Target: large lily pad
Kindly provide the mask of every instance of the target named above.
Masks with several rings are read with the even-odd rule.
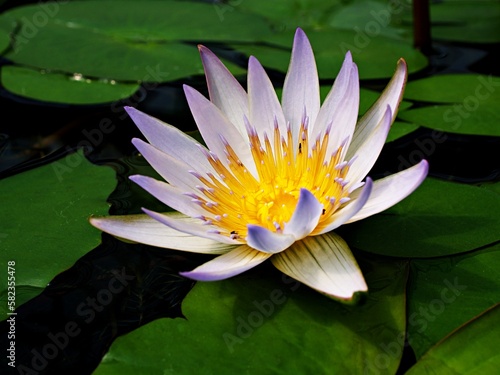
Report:
[[[122,83],[111,80],[97,79],[86,79],[78,75],[59,74],[47,72],[16,66],[9,65],[1,68],[0,77],[3,86],[12,93],[44,102],[55,102],[73,104],[95,104],[100,103],[113,102],[130,96],[140,88],[139,84],[135,83]],[[50,90],[46,89],[50,86]]]
[[[447,105],[430,105],[399,112],[399,116],[404,120],[435,129],[452,133],[499,136],[500,132],[499,122],[500,118],[498,110],[500,79],[490,76],[471,74],[451,74],[447,75],[440,75],[409,82],[405,94],[406,98],[427,102],[448,103]]]
[[[314,51],[320,78],[325,79],[334,79],[338,73],[347,51],[351,51],[354,61],[358,64],[360,79],[390,78],[393,74],[398,60],[403,57],[407,62],[410,73],[423,69],[427,64],[427,58],[409,43],[401,40],[397,40],[380,35],[370,36],[354,30],[340,30],[326,29],[324,30],[306,30]],[[232,44],[234,48],[248,55],[255,55],[264,66],[283,72],[287,70],[290,57],[290,52],[293,36],[288,32],[274,35],[266,39],[267,45],[254,45]]]
[[[157,320],[115,341],[95,373],[97,375],[110,375],[134,372],[139,375],[157,373],[193,374],[203,368],[205,373],[216,374],[258,373],[263,374],[322,374],[331,373],[354,374],[374,374],[381,370],[391,373],[396,371],[402,352],[405,327],[405,305],[404,290],[407,268],[405,262],[364,261],[360,264],[364,267],[370,292],[366,305],[349,307],[337,303],[288,278],[281,278],[276,270],[261,268],[229,280],[210,283],[198,283],[182,304],[186,320]],[[387,354],[384,349],[396,346],[394,355]]]
[[[68,268],[80,257],[100,244],[100,232],[87,223],[90,215],[105,215],[108,209],[106,199],[115,184],[114,171],[110,168],[93,165],[80,152],[48,165],[10,177],[0,181],[0,194],[2,198],[2,210],[1,239],[2,251],[0,255],[1,264],[5,265],[9,261],[15,261],[16,290],[17,294],[16,304],[19,305],[40,292],[54,276]],[[2,278],[0,289],[0,299],[1,311],[5,313],[7,296],[7,278]]]
[[[500,344],[500,305],[497,304],[472,320],[431,349],[416,365],[407,372],[408,375],[422,375],[432,373],[443,374],[447,373],[452,374],[493,374],[497,372],[500,359],[498,348]]]
[[[500,245],[496,244],[483,250],[458,256],[427,260],[412,260],[411,265],[408,296],[408,337],[414,351],[419,358],[440,340],[457,328],[496,303],[500,302],[500,275],[498,271],[500,267]]]
[[[15,8],[1,15],[1,22],[10,22],[20,27],[13,37],[13,49],[4,56],[16,63],[33,67],[108,79],[153,82],[171,81],[179,78],[204,73],[195,44],[207,41],[251,41],[270,33],[266,23],[260,16],[235,14],[222,23],[212,5],[194,2],[142,2],[100,1],[76,1],[61,5],[55,3],[50,5],[57,8],[44,13],[38,5]],[[236,75],[243,71],[233,64],[228,64]]]
[[[427,178],[415,192],[398,204],[381,213],[341,228],[339,232],[350,245],[373,253],[401,257],[435,257],[456,254],[472,250],[491,244],[500,239],[498,229],[500,225],[500,201],[497,193],[479,187]]]

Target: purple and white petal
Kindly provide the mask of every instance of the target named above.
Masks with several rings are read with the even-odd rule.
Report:
[[[401,59],[398,62],[396,71],[392,78],[379,98],[375,103],[363,116],[359,121],[356,127],[351,144],[347,152],[347,158],[349,159],[359,153],[359,149],[364,142],[365,139],[370,138],[372,133],[384,116],[388,106],[390,107],[393,119],[395,119],[398,111],[398,106],[402,99],[407,76],[407,67],[405,61]]]
[[[290,234],[294,236],[297,241],[309,235],[315,228],[322,214],[323,206],[309,190],[302,188],[300,190],[298,203],[292,216],[289,222],[285,224],[285,227],[283,231],[284,234]]]
[[[256,225],[249,224],[247,226],[248,232],[246,240],[247,244],[251,247],[262,252],[273,254],[278,253],[286,249],[297,240],[295,238],[292,234],[286,234],[270,231],[269,229]]]
[[[158,247],[197,253],[216,254],[222,254],[234,249],[234,245],[225,244],[214,240],[192,235],[172,229],[153,219],[147,215],[141,214],[137,215],[131,215],[100,217],[94,217],[90,218],[90,223],[95,227],[102,231],[117,237],[117,238]],[[175,214],[175,218],[181,222],[192,222],[194,219],[183,216],[179,214]]]
[[[209,239],[230,245],[239,245],[244,242],[235,239],[231,239],[230,237],[219,233],[220,232],[208,225],[199,224],[200,220],[196,219],[187,220],[178,220],[174,215],[158,213],[144,208],[142,209],[145,213],[154,219],[167,226],[175,230],[180,231],[195,236],[197,236]]]
[[[257,251],[245,245],[242,245],[227,253],[217,257],[212,260],[205,263],[191,271],[187,272],[181,272],[180,274],[185,277],[200,281],[215,281],[229,278],[244,272],[262,263],[272,255]]]
[[[414,191],[423,181],[427,175],[428,171],[428,161],[422,160],[419,164],[400,172],[381,179],[374,182],[372,191],[368,200],[361,210],[352,217],[346,223],[354,222],[365,218],[383,211],[401,201]],[[357,190],[350,195],[356,199],[359,194]]]
[[[134,122],[150,143],[157,148],[173,157],[183,161],[190,166],[190,169],[198,171],[215,172],[200,148],[204,148],[200,144],[180,130],[172,126],[142,112],[132,107],[125,107],[125,109]]]
[[[290,123],[294,142],[295,145],[298,139],[298,135],[304,111],[309,118],[309,123],[314,124],[320,108],[319,81],[314,55],[308,39],[302,29],[297,28],[294,39],[291,59],[287,74],[284,82],[282,98],[282,105],[286,121]]]
[[[371,178],[367,178],[365,183],[358,196],[354,199],[352,199],[341,208],[337,211],[326,221],[319,226],[313,231],[312,235],[318,235],[326,233],[331,231],[337,228],[346,223],[355,215],[359,212],[366,203],[371,193],[373,185]]]
[[[384,145],[392,123],[392,115],[390,107],[387,106],[386,111],[379,123],[373,130],[369,138],[364,139],[362,143],[359,143],[357,156],[356,158],[350,167],[345,179],[350,182],[346,186],[348,189],[360,182],[369,172],[375,163]]]
[[[264,132],[271,138],[274,132],[274,128],[275,120],[277,120],[281,135],[286,134],[286,125],[283,111],[278,99],[274,88],[264,69],[255,57],[250,56],[248,64],[248,91],[250,116],[249,121],[255,128],[262,142],[264,141]]]
[[[199,46],[200,53],[205,72],[210,99],[225,115],[228,119],[238,130],[242,135],[246,135],[245,126],[243,120],[244,116],[249,117],[248,102],[248,96],[241,85],[218,58],[207,48],[203,46]]]
[[[203,138],[209,149],[213,152],[224,162],[227,160],[224,157],[226,150],[226,146],[225,141],[229,144],[249,172],[256,176],[257,174],[254,162],[248,142],[236,128],[223,114],[216,106],[196,90],[189,86],[184,85],[184,90],[187,101],[198,128]]]
[[[349,142],[353,134],[358,116],[359,106],[359,79],[357,66],[352,60],[351,52],[347,52],[344,62],[331,90],[322,105],[311,132],[311,140],[315,141],[318,136],[323,136],[327,127],[331,124],[331,128],[327,155],[331,155],[347,138]]]
[[[207,214],[207,212],[203,209],[202,205],[194,203],[192,197],[187,195],[182,191],[175,187],[166,183],[147,176],[137,175],[133,175],[128,177],[160,201],[173,209],[182,213],[188,216],[194,217]]]
[[[275,255],[271,259],[272,263],[281,271],[289,276],[330,297],[345,302],[352,301],[357,293],[364,293],[368,291],[366,283],[355,259],[345,241],[333,232],[319,236],[308,237],[296,242],[287,250]]]
[[[194,176],[189,172],[190,166],[189,166],[181,160],[176,159],[138,138],[134,138],[132,142],[137,149],[153,168],[157,171],[159,175],[171,184],[187,192],[196,192],[195,186],[200,184],[200,180]]]

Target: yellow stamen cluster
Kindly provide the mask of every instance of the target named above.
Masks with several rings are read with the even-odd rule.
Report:
[[[274,231],[281,231],[292,216],[298,201],[301,187],[307,189],[323,204],[324,208],[320,223],[329,217],[344,203],[349,199],[344,180],[349,168],[349,163],[343,161],[343,146],[339,147],[332,155],[326,156],[329,139],[329,129],[310,146],[306,117],[301,126],[297,148],[293,147],[293,135],[288,127],[286,138],[281,135],[276,123],[272,140],[265,134],[260,138],[255,129],[247,123],[247,129],[252,155],[256,166],[257,176],[253,176],[242,163],[228,142],[224,140],[227,162],[223,163],[216,155],[210,152],[206,153],[207,159],[219,176],[208,173],[208,178],[195,174],[203,185],[198,187],[202,194],[195,196],[193,201],[203,206],[206,211],[214,216],[202,216],[206,224],[213,224],[217,229],[213,230],[232,237],[244,239],[247,233],[247,224],[254,224],[262,226]]]

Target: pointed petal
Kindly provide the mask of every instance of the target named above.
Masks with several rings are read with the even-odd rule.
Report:
[[[285,224],[285,227],[283,231],[284,234],[290,234],[294,236],[296,240],[302,239],[310,234],[314,229],[316,227],[323,210],[323,206],[316,198],[313,194],[306,189],[302,188],[300,191],[299,199],[295,210],[289,222]]]
[[[203,46],[198,46],[205,72],[210,99],[225,115],[231,123],[233,123],[242,135],[246,135],[245,126],[243,120],[244,116],[249,117],[248,102],[248,95],[240,84],[217,57],[207,48]]]
[[[231,122],[229,122],[219,109],[211,102],[196,90],[184,84],[184,92],[193,116],[200,132],[209,149],[217,155],[223,161],[227,160],[224,157],[226,151],[225,140],[238,156],[240,160],[255,177],[257,174],[254,162],[248,142],[234,126]]]
[[[125,107],[125,109],[134,122],[150,143],[157,148],[177,159],[182,160],[194,170],[199,171],[215,172],[203,153],[200,149],[201,145],[192,138],[188,136],[183,132],[176,128],[144,113],[132,107]]]
[[[151,145],[138,138],[133,138],[132,142],[137,149],[148,162],[159,174],[163,178],[171,184],[187,192],[195,192],[195,186],[201,183],[199,179],[198,179],[189,172],[190,166],[183,162],[163,152]]]
[[[299,27],[295,34],[291,60],[285,80],[283,90],[282,99],[283,111],[285,115],[286,121],[290,123],[294,142],[296,144],[301,123],[304,111],[309,118],[309,123],[314,124],[320,108],[319,82],[316,64],[311,46],[305,33]]]
[[[359,79],[357,66],[352,60],[351,52],[347,52],[344,62],[331,90],[322,105],[311,132],[311,140],[315,141],[318,136],[323,136],[325,130],[329,124],[332,124],[330,135],[330,139],[326,155],[331,155],[341,144],[346,139],[350,139],[354,131],[359,111]]]
[[[246,240],[248,245],[253,248],[262,252],[271,254],[280,252],[284,250],[294,243],[296,239],[293,235],[289,234],[284,234],[270,231],[266,228],[257,225],[253,225],[249,224],[248,226],[247,224],[248,232]]]
[[[102,231],[122,239],[157,247],[179,250],[198,253],[215,254],[223,254],[234,248],[234,246],[226,244],[213,240],[192,235],[172,229],[144,214],[138,215],[131,215],[100,217],[94,217],[90,218],[90,223],[95,227]],[[174,214],[177,220],[182,221],[191,221],[194,220],[178,214]]]
[[[347,244],[336,233],[329,233],[320,236],[308,237],[298,241],[285,251],[275,255],[271,259],[272,263],[281,271],[291,277],[332,298],[344,301],[352,301],[356,293],[363,293],[368,291],[367,286],[358,265]]]
[[[274,131],[275,118],[277,119],[279,128],[281,134],[286,134],[286,125],[282,109],[277,97],[275,90],[271,82],[264,69],[255,57],[250,56],[248,66],[248,88],[250,116],[249,121],[256,129],[262,142],[264,132],[270,137]]]
[[[313,232],[314,236],[315,235],[326,233],[331,231],[337,228],[346,223],[355,215],[359,212],[366,203],[371,193],[373,184],[371,179],[367,178],[365,183],[361,191],[357,197],[349,202],[342,208],[333,214],[329,220],[317,227]]]
[[[237,275],[254,267],[268,259],[273,254],[267,254],[253,249],[245,245],[242,245],[223,255],[219,256],[189,272],[180,272],[181,275],[189,278],[201,281],[213,281],[225,279]]]
[[[427,175],[428,171],[428,161],[422,160],[419,164],[400,172],[381,179],[374,182],[372,191],[368,200],[361,210],[348,220],[347,223],[357,221],[378,213],[394,205],[402,200],[412,193],[423,181]],[[351,197],[357,197],[359,193],[356,191],[351,194]]]
[[[145,213],[154,219],[167,226],[175,230],[183,232],[191,235],[205,238],[231,245],[239,245],[243,243],[240,241],[231,239],[229,236],[222,235],[216,230],[211,231],[212,227],[207,225],[199,224],[200,220],[199,219],[183,220],[179,220],[175,217],[169,214],[165,214],[159,213],[143,208],[142,209]]]
[[[147,176],[137,175],[128,177],[160,201],[173,209],[182,213],[188,216],[194,217],[208,213],[200,205],[193,203],[192,198],[184,194],[178,189],[166,183]]]
[[[350,183],[345,187],[349,188],[358,183],[368,174],[378,158],[387,138],[392,122],[392,116],[390,107],[387,106],[386,111],[379,123],[373,130],[369,137],[359,144],[357,151],[357,159],[352,163],[345,179]]]
[[[402,99],[407,76],[407,69],[406,62],[402,59],[398,61],[396,71],[392,78],[378,100],[376,102],[363,116],[359,121],[356,127],[351,144],[347,152],[347,160],[358,154],[358,150],[366,139],[370,137],[370,135],[380,122],[384,115],[389,105],[394,120],[396,116],[399,104]]]

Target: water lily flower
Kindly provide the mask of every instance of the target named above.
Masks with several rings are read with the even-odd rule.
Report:
[[[298,28],[294,38],[291,61],[285,80],[280,104],[274,88],[264,69],[255,57],[249,57],[247,92],[213,53],[203,45],[199,48],[206,75],[210,100],[191,87],[184,85],[185,97],[207,148],[176,128],[131,107],[125,109],[149,142],[134,138],[132,143],[166,182],[139,175],[130,176],[132,180],[176,212],[159,213],[143,208],[145,214],[91,218],[91,223],[103,231],[118,237],[154,246],[207,254],[222,254],[191,271],[180,273],[186,277],[202,281],[222,280],[237,275],[269,259],[275,267],[291,277],[330,297],[343,301],[351,301],[357,293],[367,292],[367,286],[357,263],[347,244],[333,230],[344,224],[355,222],[380,212],[402,200],[416,189],[427,175],[428,166],[425,160],[406,170],[375,181],[366,176],[374,164],[383,146],[401,100],[407,76],[406,63],[401,59],[397,64],[395,73],[380,97],[358,122],[359,80],[357,67],[348,51],[329,95],[320,103],[318,75],[312,48],[304,32]]]

